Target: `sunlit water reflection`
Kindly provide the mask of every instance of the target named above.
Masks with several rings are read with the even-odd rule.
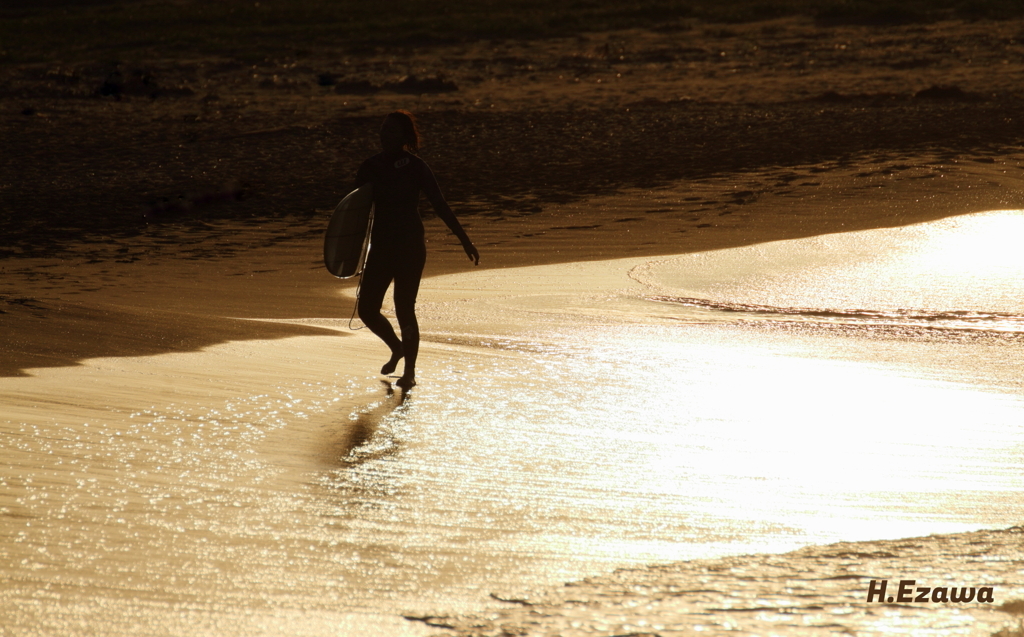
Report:
[[[651,285],[654,300],[749,314],[762,313],[774,318],[870,322],[1024,332],[1024,297],[1021,293],[1021,275],[1024,271],[1024,252],[1019,245],[1024,233],[1024,212],[1002,211],[956,217],[936,222],[883,230],[828,235],[673,258],[643,265],[632,272],[635,278]]]
[[[404,628],[382,616],[484,605],[490,593],[506,594],[638,563],[788,548],[830,540],[886,538],[1020,523],[1024,446],[1019,287],[1024,264],[1007,255],[975,256],[965,245],[1010,248],[1006,235],[1020,232],[1021,213],[997,213],[908,228],[857,233],[667,259],[477,273],[426,281],[421,312],[431,345],[423,354],[423,383],[404,397],[374,379],[302,380],[302,362],[280,363],[274,388],[215,404],[187,396],[123,413],[84,408],[90,387],[12,403],[2,425],[8,463],[2,475],[3,620],[26,634],[89,634],[110,615],[125,620],[106,634],[396,634]],[[89,382],[134,378],[154,363],[106,360]],[[954,322],[925,318],[925,331],[906,330],[908,312],[940,314],[975,312],[969,331]],[[380,349],[369,337],[310,346],[312,352]],[[222,359],[244,364],[254,353],[234,344],[219,349]],[[991,268],[966,284],[956,262]],[[465,288],[497,291],[465,301]],[[40,408],[63,416],[39,419]]]

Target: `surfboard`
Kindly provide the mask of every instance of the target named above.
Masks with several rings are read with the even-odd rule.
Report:
[[[324,241],[324,264],[334,277],[349,278],[360,274],[369,248],[370,229],[372,222],[373,203],[372,184],[367,184],[346,195],[336,207],[329,222]]]

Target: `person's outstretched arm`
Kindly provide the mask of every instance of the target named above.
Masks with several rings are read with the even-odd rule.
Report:
[[[473,261],[475,265],[479,264],[479,252],[469,238],[458,219],[444,198],[433,174],[429,167],[424,162],[423,167],[424,172],[421,186],[436,213],[460,241],[469,259]]]

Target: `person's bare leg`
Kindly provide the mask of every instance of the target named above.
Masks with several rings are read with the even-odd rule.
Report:
[[[415,367],[418,354],[419,342],[420,339],[418,323],[414,314],[411,319],[400,324],[405,361],[404,370],[403,374],[395,384],[404,389],[408,389],[416,384],[415,377]]]
[[[399,341],[397,350],[392,347],[392,357],[382,366],[380,374],[387,376],[391,374],[396,370],[398,363],[404,356],[404,349],[403,344]]]
[[[376,316],[360,313],[360,317],[369,329],[376,335],[383,340],[386,345],[391,349],[391,358],[381,367],[381,375],[389,375],[393,373],[397,367],[398,362],[405,356],[403,344],[396,334],[389,321],[383,315],[378,312]]]
[[[385,293],[391,281],[391,277],[376,269],[368,267],[364,272],[357,309],[360,318],[364,324],[388,346],[391,351],[391,357],[381,369],[381,375],[388,375],[394,372],[400,359],[404,356],[403,344],[395,332],[390,322],[380,311]]]
[[[415,303],[418,292],[425,255],[425,249],[415,256],[411,255],[408,269],[396,273],[394,293],[395,310],[401,332],[401,340],[405,362],[403,375],[396,383],[400,388],[408,389],[416,384],[415,378],[416,374],[415,370],[420,340],[420,334],[417,318],[415,314]]]

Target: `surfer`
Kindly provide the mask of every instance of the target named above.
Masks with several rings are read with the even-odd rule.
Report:
[[[408,111],[398,110],[386,116],[380,130],[382,152],[364,161],[357,173],[356,188],[369,183],[373,184],[374,216],[371,234],[371,246],[364,268],[357,311],[364,324],[390,347],[391,357],[381,369],[381,374],[390,375],[404,356],[404,373],[395,384],[406,390],[415,384],[415,367],[419,344],[419,330],[415,310],[415,303],[426,258],[424,228],[418,209],[419,194],[423,191],[438,215],[458,238],[470,261],[479,264],[479,254],[444,198],[430,169],[416,154],[421,141],[414,117]],[[393,280],[395,311],[401,333],[400,339],[388,320],[380,311],[385,293]]]

